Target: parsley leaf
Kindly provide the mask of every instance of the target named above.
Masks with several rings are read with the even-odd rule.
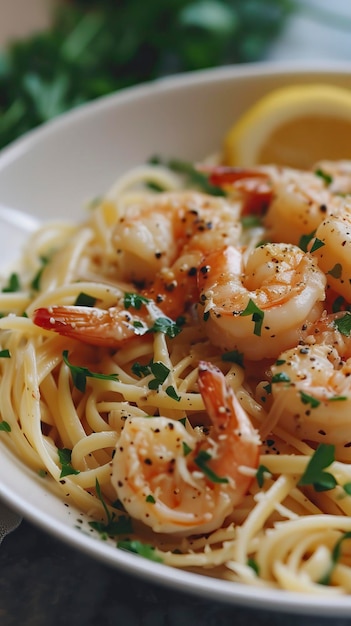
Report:
[[[148,330],[148,332],[159,332],[163,333],[170,338],[176,337],[182,330],[179,324],[171,319],[167,317],[160,317],[155,320],[153,325]]]
[[[16,273],[12,273],[9,278],[7,285],[6,285],[2,288],[2,292],[5,293],[11,293],[20,291],[21,287],[18,275]]]
[[[70,368],[73,383],[78,390],[84,393],[86,388],[86,378],[90,377],[91,378],[106,380],[117,381],[119,376],[115,373],[111,374],[104,374],[92,372],[88,368],[80,366],[76,366],[71,364],[68,359],[68,351],[66,350],[62,353],[64,362]]]
[[[74,469],[71,464],[71,457],[72,451],[66,448],[60,449],[58,448],[57,450],[61,467],[60,479],[66,476],[71,475],[80,474],[79,470]]]
[[[271,382],[274,383],[278,383],[282,382],[289,383],[291,382],[290,377],[284,372],[278,372],[277,374],[273,375]]]
[[[158,389],[158,387],[164,383],[170,373],[170,369],[163,363],[158,361],[150,363],[150,372],[154,375],[154,379],[150,380],[148,384],[148,388],[154,390]]]
[[[338,562],[340,558],[341,554],[341,549],[342,545],[345,540],[351,540],[351,532],[349,531],[343,534],[338,540],[334,546],[331,555],[331,564],[327,572],[318,582],[321,584],[327,585],[331,583],[330,582],[331,576],[335,566]]]
[[[259,487],[262,488],[264,483],[265,478],[265,474],[267,473],[271,475],[271,473],[266,466],[265,466],[261,464],[258,468],[256,474],[256,479]]]
[[[245,316],[252,315],[252,320],[254,323],[254,335],[261,336],[261,330],[264,317],[264,312],[256,306],[252,299],[250,299],[247,306],[244,311],[240,313],[241,316]]]
[[[345,336],[350,337],[351,331],[351,313],[347,310],[344,315],[334,320],[333,324],[337,329],[339,332]]]
[[[342,266],[340,263],[336,263],[332,269],[326,272],[326,274],[328,274],[337,279],[341,278],[342,274]]]
[[[315,175],[323,179],[326,185],[328,186],[333,182],[333,178],[329,173],[325,172],[320,168],[319,168],[314,171]]]
[[[200,450],[198,454],[194,460],[195,464],[200,468],[206,477],[214,483],[227,483],[230,481],[225,477],[221,477],[216,474],[208,465],[208,463],[212,458],[210,454],[205,450]]]
[[[242,367],[244,367],[244,354],[240,352],[237,350],[234,350],[223,353],[221,356],[222,362],[228,362],[235,363]]]
[[[162,562],[162,558],[156,553],[155,547],[149,544],[145,544],[138,540],[127,540],[123,541],[117,541],[117,547],[124,550],[137,554],[143,557],[156,562]]]
[[[163,161],[159,156],[155,156],[150,159],[150,163],[156,165],[163,164],[170,169],[185,176],[189,185],[194,186],[206,193],[216,196],[224,196],[227,194],[219,187],[211,184],[208,179],[208,175],[198,170],[192,163],[176,159],[172,159],[168,161]]]
[[[131,534],[133,530],[131,518],[129,516],[123,515],[116,517],[114,513],[111,514],[103,497],[98,479],[96,479],[95,484],[96,493],[98,498],[102,504],[106,515],[106,522],[94,521],[89,522],[89,525],[103,536],[111,536]]]
[[[11,427],[9,423],[7,421],[3,420],[1,421],[0,422],[0,431],[9,432],[7,433],[11,432]]]
[[[133,293],[127,292],[124,295],[124,306],[126,309],[133,308],[140,310],[143,304],[146,304],[150,302],[150,299],[141,295],[137,293]]]
[[[172,386],[168,386],[166,389],[166,394],[171,398],[179,402],[181,399],[181,398],[177,393],[174,387]]]
[[[315,451],[298,483],[299,486],[303,486],[312,485],[316,491],[326,491],[334,488],[338,484],[334,476],[328,472],[325,472],[324,469],[330,466],[335,461],[334,454],[335,449],[334,445],[328,444],[320,444]]]
[[[307,252],[307,249],[309,244],[314,237],[316,232],[315,230],[310,233],[305,235],[302,235],[299,241],[298,245],[301,249],[302,251]]]
[[[300,391],[299,394],[300,394],[300,398],[303,404],[308,404],[313,408],[317,408],[321,403],[319,400],[303,391]]]
[[[7,349],[2,349],[4,350],[0,350],[0,358],[11,358],[11,355],[9,350]]]
[[[83,292],[81,292],[77,297],[75,302],[75,306],[84,306],[91,307],[95,306],[96,302],[96,298],[90,295]]]

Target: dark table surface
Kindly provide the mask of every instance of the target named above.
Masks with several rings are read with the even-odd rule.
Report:
[[[165,588],[127,575],[109,567],[75,550],[23,520],[19,527],[4,539],[0,547],[0,626],[60,626],[71,624],[75,626],[260,626],[326,626],[344,626],[351,625],[351,620],[340,618],[333,619],[309,616],[289,615],[226,605]]]

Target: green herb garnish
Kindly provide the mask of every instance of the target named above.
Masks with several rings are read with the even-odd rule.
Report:
[[[334,267],[330,270],[325,273],[328,274],[337,279],[341,278],[342,274],[342,266],[340,263],[336,263]]]
[[[137,293],[132,293],[126,292],[124,295],[124,305],[126,309],[133,308],[140,310],[143,305],[149,303],[150,299]]]
[[[0,350],[0,358],[11,358],[11,355],[9,349],[2,349],[4,350]]]
[[[244,367],[244,354],[240,352],[237,350],[233,350],[223,353],[222,352],[221,359],[223,362],[228,362],[237,364],[242,367]]]
[[[155,156],[150,159],[150,163],[156,165],[164,165],[173,171],[186,177],[186,183],[191,187],[195,187],[208,194],[216,196],[225,196],[226,194],[224,190],[217,186],[211,184],[208,179],[208,175],[198,170],[193,163],[176,159],[164,160],[157,156]]]
[[[7,421],[3,420],[1,421],[0,422],[0,431],[9,432],[7,433],[11,432],[11,427],[9,423]]]
[[[96,479],[95,486],[97,496],[102,504],[106,515],[106,522],[94,521],[89,522],[89,525],[102,535],[102,539],[108,536],[124,535],[131,534],[133,531],[131,517],[124,515],[120,515],[118,518],[113,512],[111,513],[103,497],[98,479]]]
[[[96,298],[90,295],[83,292],[81,292],[77,297],[75,302],[74,304],[75,306],[79,306],[94,307],[96,303]]]
[[[162,562],[162,558],[157,554],[155,547],[149,544],[145,544],[137,540],[127,540],[123,541],[117,541],[117,547],[124,550],[131,552],[155,562]]]
[[[314,238],[315,234],[316,231],[314,229],[314,231],[308,234],[304,235],[302,235],[299,241],[298,245],[302,251],[307,252],[308,246],[312,239]]]
[[[21,287],[19,278],[17,274],[16,273],[12,273],[9,278],[7,284],[2,288],[2,292],[5,293],[11,293],[20,291]]]
[[[247,316],[251,315],[254,323],[254,335],[261,336],[261,330],[264,317],[264,312],[260,309],[257,306],[251,298],[246,306],[245,310],[240,313],[240,316]]]
[[[339,317],[339,318],[334,320],[333,324],[337,329],[339,332],[345,336],[350,337],[351,331],[351,313],[348,311],[346,311],[343,316]]]
[[[335,461],[334,453],[335,449],[334,445],[328,444],[320,444],[317,448],[310,460],[303,475],[301,477],[298,483],[299,486],[305,486],[312,485],[317,492],[326,491],[335,488],[337,482],[334,476],[331,473],[323,471],[327,468]]]
[[[206,477],[214,483],[227,483],[229,482],[228,478],[219,476],[208,466],[208,462],[212,459],[211,455],[205,450],[200,450],[200,451],[194,460],[195,464],[199,467]]]
[[[181,399],[182,398],[178,395],[174,386],[168,386],[165,391],[166,391],[166,394],[171,398],[177,401],[178,403]]]
[[[315,175],[323,179],[326,185],[329,186],[333,181],[333,177],[328,173],[323,171],[323,170],[319,168],[315,170]]]
[[[290,383],[291,381],[290,377],[284,372],[279,372],[272,376],[271,384],[272,383],[279,383],[283,382],[286,383]]]
[[[265,474],[268,473],[270,476],[271,474],[271,473],[266,466],[260,464],[256,472],[256,479],[259,487],[262,488],[264,483],[265,478]]]
[[[303,404],[308,404],[313,408],[317,408],[321,403],[319,400],[312,396],[300,390],[299,394],[301,400]]]
[[[60,478],[70,475],[75,475],[81,473],[72,467],[71,460],[72,450],[65,448],[61,449],[57,449],[59,460],[61,465],[61,469]]]
[[[150,362],[150,372],[154,375],[154,379],[150,380],[148,384],[148,388],[153,390],[157,390],[159,386],[163,384],[167,378],[171,370],[163,363],[158,361],[156,362]]]
[[[319,580],[319,584],[328,585],[330,584],[332,574],[334,569],[340,558],[341,554],[341,549],[342,545],[345,540],[351,540],[351,532],[349,531],[343,534],[338,540],[334,546],[331,555],[331,563],[329,568],[326,574]]]
[[[155,320],[152,326],[148,330],[148,332],[155,332],[153,333],[159,332],[164,333],[167,337],[172,338],[176,337],[182,330],[179,324],[171,319],[167,317],[160,317]]]
[[[65,364],[69,367],[71,374],[73,383],[76,388],[84,394],[86,387],[86,379],[89,378],[114,381],[118,381],[118,376],[116,373],[110,374],[103,374],[90,371],[88,368],[81,366],[77,366],[70,363],[68,359],[68,352],[66,349],[62,354]]]

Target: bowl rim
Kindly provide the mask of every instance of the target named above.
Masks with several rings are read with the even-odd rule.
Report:
[[[133,576],[145,578],[150,581],[182,592],[208,597],[227,604],[314,616],[349,616],[351,609],[351,596],[342,596],[326,597],[322,594],[314,596],[295,592],[287,592],[279,589],[254,587],[203,576],[156,563],[152,563],[135,555],[121,551],[116,563],[116,550],[112,551],[109,546],[85,535],[68,524],[56,519],[53,526],[53,516],[46,511],[38,511],[29,501],[12,491],[0,474],[0,495],[4,502],[43,530],[53,535],[68,544],[111,566],[121,568]],[[321,76],[332,73],[336,76],[351,78],[351,62],[313,62],[309,63],[280,61],[226,66],[164,77],[112,93],[82,105],[65,113],[28,132],[0,151],[0,170],[20,156],[38,142],[45,142],[53,130],[73,125],[82,117],[93,115],[127,102],[139,99],[151,93],[156,95],[169,90],[186,89],[189,85],[214,84],[232,79],[279,76],[290,77],[297,74],[305,77],[311,75]],[[19,463],[19,475],[23,470],[21,463]],[[0,451],[4,448],[0,440]]]

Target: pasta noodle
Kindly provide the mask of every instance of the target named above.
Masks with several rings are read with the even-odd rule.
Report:
[[[347,286],[351,282],[349,221],[351,180],[343,163],[322,162],[309,172],[266,166],[249,171],[214,164],[176,172],[163,164],[145,165],[125,174],[90,208],[84,224],[51,223],[43,225],[29,240],[10,278],[4,277],[0,301],[0,434],[3,443],[64,500],[86,514],[95,533],[117,543],[118,549],[129,549],[169,565],[236,582],[334,596],[351,592],[351,436],[350,419],[351,327]]]

